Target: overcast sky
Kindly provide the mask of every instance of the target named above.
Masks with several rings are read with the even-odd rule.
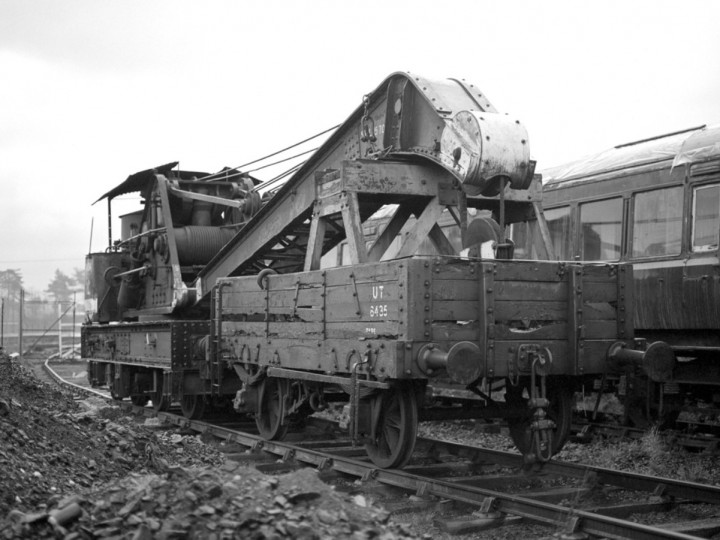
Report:
[[[463,78],[477,85],[499,111],[516,114],[529,129],[532,155],[541,170],[621,143],[720,120],[720,2],[712,0],[591,2],[446,0],[378,1],[304,1],[0,0],[0,269],[20,269],[27,289],[45,290],[57,268],[69,274],[82,267],[92,239],[92,250],[103,250],[107,244],[106,204],[92,202],[132,173],[175,160],[185,169],[213,172],[225,166],[240,165],[344,121],[368,93],[393,71],[411,71],[433,78]]]

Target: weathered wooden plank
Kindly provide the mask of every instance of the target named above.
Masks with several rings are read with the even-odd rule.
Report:
[[[353,299],[357,292],[357,298],[362,302],[380,302],[386,300],[398,300],[399,288],[397,282],[390,281],[377,283],[371,282],[357,282],[353,284],[352,282],[327,288],[327,303],[330,304],[334,301],[338,300],[344,303],[349,299]]]
[[[279,313],[286,314],[294,309],[311,308],[319,309],[325,304],[329,312],[337,306],[343,311],[348,305],[359,306],[366,306],[369,312],[371,306],[384,304],[389,301],[398,301],[399,289],[397,282],[388,281],[373,283],[345,283],[339,286],[328,287],[325,292],[319,287],[248,292],[241,294],[224,294],[223,299],[223,309],[233,313],[254,313],[269,307],[271,314]],[[387,308],[382,311],[387,312]]]
[[[255,291],[253,292],[246,292],[242,294],[224,294],[222,308],[224,310],[240,312],[244,310],[265,309],[268,301],[265,291]]]
[[[322,296],[322,289],[301,289],[297,290],[297,302],[296,300],[296,290],[273,290],[267,291],[246,292],[242,294],[223,294],[223,309],[235,312],[243,312],[246,310],[252,311],[259,308],[265,309],[268,305],[271,310],[275,308],[280,308],[300,306],[306,307],[309,306],[321,307],[323,305]]]
[[[323,321],[325,312],[319,308],[308,308],[275,307],[269,311],[270,320],[273,321],[278,316],[283,316],[292,317],[305,322],[319,322]],[[264,321],[265,314],[265,310],[261,308],[247,308],[242,311],[249,315],[262,315]]]
[[[239,340],[224,339],[224,346],[230,349],[237,357],[238,361],[242,361],[243,350],[248,361],[262,365],[269,365],[275,367],[289,367],[300,370],[311,370],[329,373],[349,373],[355,363],[362,360],[366,355],[370,355],[373,373],[383,377],[394,377],[405,374],[402,365],[398,358],[399,350],[392,346],[393,340],[359,340],[330,338],[323,340],[319,338],[290,338],[278,336],[272,336],[268,339],[256,336],[244,336]]]
[[[327,322],[338,322],[342,321],[355,322],[365,321],[366,322],[372,322],[377,320],[386,321],[398,320],[401,314],[400,309],[403,306],[396,300],[384,300],[380,302],[365,301],[361,301],[359,307],[355,300],[351,297],[343,297],[344,301],[337,299],[330,298],[326,310]]]
[[[526,328],[522,327],[511,327],[505,324],[495,324],[495,331],[496,339],[501,340],[515,340],[519,341],[536,340],[551,340],[566,339],[568,326],[566,322],[560,322],[555,321],[540,325],[531,323],[530,327]]]
[[[454,247],[437,223],[436,223],[430,231],[429,234],[429,238],[438,252],[443,255],[456,255]]]
[[[597,265],[584,264],[582,268],[583,270],[583,281],[606,281],[604,280],[614,281],[618,278],[616,276],[619,266],[607,264]]]
[[[433,197],[417,220],[415,224],[405,237],[398,253],[398,257],[405,257],[413,255],[418,249],[423,240],[427,238],[430,231],[441,217],[444,207],[440,205],[436,197]]]
[[[478,278],[473,279],[453,279],[439,280],[433,279],[431,286],[431,292],[433,301],[440,300],[460,300],[477,301],[479,290]]]
[[[586,318],[584,325],[584,337],[591,340],[596,339],[617,339],[617,320],[587,320]]]
[[[382,232],[377,238],[368,252],[368,261],[379,261],[400,232],[410,216],[411,212],[409,205],[400,205],[390,221]]]
[[[558,301],[567,298],[568,290],[567,282],[520,281],[495,281],[494,288],[496,298],[502,300]]]
[[[269,285],[272,290],[294,289],[298,282],[304,287],[322,287],[323,280],[321,271],[310,271],[308,272],[302,272],[286,274],[277,274],[269,276]],[[247,277],[251,282],[257,278]]]
[[[317,205],[311,222],[310,231],[307,246],[307,250],[304,265],[304,271],[318,270],[320,267],[322,255],[322,250],[326,228],[326,222],[324,218],[320,216],[320,212],[317,211]]]
[[[343,222],[346,232],[347,243],[351,262],[354,265],[367,262],[367,253],[360,215],[357,192],[346,192],[341,195],[341,199],[344,203],[341,207]]]
[[[431,339],[434,341],[449,341],[453,342],[460,341],[474,341],[477,336],[477,326],[469,324],[468,325],[449,322],[441,322],[433,321],[431,328]]]
[[[476,320],[478,316],[479,302],[471,297],[466,300],[437,300],[434,296],[432,304],[432,318],[436,321],[459,321]]]
[[[433,281],[452,280],[476,280],[478,275],[482,268],[482,264],[477,261],[473,261],[462,259],[456,257],[450,258],[437,257],[426,259],[430,262],[433,272]]]
[[[617,280],[607,281],[588,282],[583,279],[582,282],[582,296],[584,302],[605,302],[617,300]]]
[[[370,323],[365,322],[351,323],[327,323],[326,330],[328,339],[365,340],[365,344],[371,343],[375,340],[397,340],[403,327],[396,321],[373,321]]]
[[[323,325],[319,323],[313,323],[297,321],[279,322],[271,322],[267,325],[263,322],[241,322],[225,321],[223,325],[222,333],[228,343],[243,344],[243,338],[248,336],[264,338],[267,327],[271,338],[295,339],[316,341],[322,338]],[[369,343],[376,340],[396,340],[402,326],[396,321],[375,321],[368,323],[360,321],[352,323],[327,323],[325,327],[327,339],[358,340],[358,343],[365,342]]]
[[[522,281],[526,280],[555,282],[560,281],[567,280],[567,274],[573,265],[564,262],[515,260],[513,261],[495,261],[496,268],[495,281]]]
[[[241,343],[244,336],[265,337],[267,331],[269,336],[275,337],[278,336],[291,339],[318,339],[322,338],[323,327],[322,323],[296,322],[284,322],[280,323],[274,322],[246,322],[224,321],[222,325],[224,337],[232,343],[234,339]]]
[[[585,321],[602,320],[608,320],[617,321],[617,313],[614,307],[606,302],[585,302],[582,307]]]
[[[340,267],[326,270],[326,282],[328,287],[332,286],[343,285],[352,282],[351,274],[354,275],[356,283],[369,283],[389,281],[398,281],[404,274],[407,261],[386,261],[388,262],[370,263],[361,264],[350,267]]]
[[[348,190],[370,193],[389,194],[407,194],[422,195],[430,197],[437,195],[437,183],[443,180],[450,181],[449,175],[444,171],[431,170],[418,164],[395,162],[380,162],[368,160],[343,161],[342,177],[343,187]]]
[[[323,281],[323,271],[326,275],[326,282],[328,286],[347,284],[351,279],[349,275],[353,273],[357,282],[397,281],[404,272],[404,266],[403,261],[386,261],[388,262],[359,264],[349,267],[340,267],[327,270],[270,275],[268,279],[270,289],[274,291],[279,290],[294,290],[299,282],[302,288],[322,287]],[[224,294],[230,294],[261,291],[256,276],[241,276],[222,279],[230,285],[224,290]]]
[[[568,307],[566,302],[545,302],[523,301],[497,301],[495,304],[495,318],[499,321],[519,320],[540,321],[567,321],[567,316]]]
[[[373,322],[377,320],[386,321],[399,320],[401,313],[400,309],[402,305],[396,300],[385,300],[381,302],[361,301],[359,305],[353,298],[343,296],[342,299],[331,299],[324,312],[319,308],[295,308],[291,306],[271,306],[268,313],[271,319],[275,316],[295,316],[301,319],[316,321],[322,321],[325,313],[328,322]],[[244,306],[227,310],[226,313],[235,315],[242,314],[252,315],[265,314],[265,306]]]

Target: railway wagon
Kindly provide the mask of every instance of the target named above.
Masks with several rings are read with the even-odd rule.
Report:
[[[635,300],[632,311],[636,335],[650,342],[662,340],[672,347],[679,359],[671,380],[659,385],[638,385],[645,402],[640,410],[651,410],[672,419],[684,405],[702,400],[704,408],[710,405],[720,408],[720,284],[719,242],[720,236],[720,125],[704,126],[621,145],[595,155],[544,171],[543,204],[556,258],[562,260],[627,262],[633,266]],[[517,256],[533,258],[541,255],[533,249],[532,240],[540,231],[533,223],[514,226]]]
[[[546,459],[563,444],[570,426],[572,387],[587,378],[620,369],[628,363],[642,365],[654,380],[664,380],[674,360],[662,343],[640,352],[632,324],[632,268],[624,264],[513,260],[513,245],[502,234],[507,225],[534,220],[540,232],[535,250],[552,249],[542,210],[542,189],[530,157],[527,131],[517,119],[498,113],[476,86],[456,79],[439,81],[397,72],[385,80],[278,191],[268,195],[250,175],[233,169],[209,174],[177,170],[175,162],[135,174],[103,196],[109,203],[120,194],[140,191],[144,209],[125,218],[121,240],[87,258],[91,318],[83,329],[83,357],[89,361],[89,377],[94,384],[107,386],[115,397],[164,409],[177,402],[188,418],[200,418],[209,406],[253,415],[262,437],[280,440],[290,427],[333,401],[348,404],[350,435],[379,467],[400,467],[411,458],[420,419],[507,418],[515,444],[531,459]],[[372,239],[365,235],[365,223],[394,204],[392,215]],[[348,267],[327,268],[330,251],[346,240]],[[447,214],[453,217],[455,231],[439,225]],[[504,386],[504,399],[492,398],[491,389]],[[435,250],[432,256],[417,255],[428,242]],[[483,257],[484,245],[495,242],[492,257]]]

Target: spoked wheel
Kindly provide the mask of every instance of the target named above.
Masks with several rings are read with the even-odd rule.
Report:
[[[262,437],[267,440],[282,440],[288,432],[289,422],[283,418],[285,409],[286,396],[288,396],[288,380],[269,377],[261,381],[258,396],[258,411],[256,415],[256,424],[259,432]]]
[[[560,381],[548,381],[546,393],[550,403],[547,412],[548,418],[554,422],[555,426],[552,432],[551,455],[554,455],[562,449],[569,436],[572,422],[573,396],[571,389]],[[508,419],[509,432],[512,439],[519,451],[525,455],[532,451],[533,433],[531,429],[532,411],[528,408],[528,415],[521,418],[512,418]],[[529,381],[524,385],[522,381],[518,386],[506,385],[506,402],[510,405],[527,407],[529,391]]]
[[[149,397],[146,395],[140,394],[136,394],[131,396],[131,401],[133,405],[143,407],[147,405],[149,401]]]
[[[382,391],[371,398],[371,420],[376,423],[375,434],[371,442],[366,444],[366,449],[371,461],[381,468],[402,468],[410,459],[414,449],[417,434],[418,418],[418,411],[415,393],[412,388],[405,387],[390,391]]]
[[[106,383],[111,395],[112,399],[117,400],[121,400],[120,394],[116,391],[115,378],[116,366],[112,364],[107,366],[106,373]]]
[[[188,395],[183,395],[180,400],[181,410],[184,416],[189,419],[200,419],[204,414],[206,407],[206,398],[202,395],[190,394]]]
[[[171,401],[169,397],[165,395],[164,386],[164,378],[162,371],[158,371],[155,375],[158,379],[156,388],[152,396],[152,404],[155,411],[166,411],[170,408]]]

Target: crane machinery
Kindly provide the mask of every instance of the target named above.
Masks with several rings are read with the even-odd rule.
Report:
[[[533,220],[539,228],[537,251],[551,260],[552,248],[543,216],[541,180],[535,173],[526,128],[517,118],[497,112],[479,88],[459,79],[435,80],[398,72],[386,78],[275,193],[264,193],[256,178],[229,168],[211,175],[180,170],[172,163],[137,173],[103,196],[109,203],[119,194],[140,191],[144,210],[124,217],[122,239],[86,259],[91,317],[83,328],[82,355],[88,360],[91,383],[108,386],[114,397],[162,410],[178,402],[185,417],[200,418],[209,406],[253,415],[261,437],[281,440],[289,428],[332,403],[346,404],[348,433],[378,467],[402,467],[412,457],[419,421],[460,418],[505,418],[517,447],[530,458],[546,460],[561,447],[569,432],[573,387],[587,378],[641,364],[655,381],[667,377],[675,359],[662,343],[644,352],[634,339],[632,321],[632,269],[623,264],[517,260],[505,232],[509,224]],[[364,224],[378,212],[392,212],[386,226],[368,242]],[[449,214],[457,226],[452,232],[438,226],[438,221]],[[327,261],[343,241],[339,267]]]

